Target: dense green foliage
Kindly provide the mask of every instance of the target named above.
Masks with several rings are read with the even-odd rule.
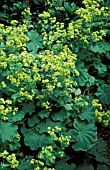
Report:
[[[20,2],[18,1],[10,0],[8,5],[5,1],[1,2],[0,29],[0,118],[0,169],[7,170],[15,169],[20,170],[84,170],[88,169],[93,170],[109,169],[110,165],[107,152],[107,144],[101,136],[99,132],[99,126],[110,128],[110,65],[108,64],[110,61],[110,9],[109,7],[110,1],[96,0],[97,1],[85,0],[81,1],[53,0],[37,0]]]

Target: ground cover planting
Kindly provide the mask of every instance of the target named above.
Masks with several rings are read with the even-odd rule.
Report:
[[[68,0],[37,0],[27,1],[29,0],[19,1],[11,0],[8,2],[6,1],[0,2],[1,7],[0,18],[0,169],[7,170],[87,170],[110,170],[110,63],[110,1],[96,0],[80,0],[76,1]]]

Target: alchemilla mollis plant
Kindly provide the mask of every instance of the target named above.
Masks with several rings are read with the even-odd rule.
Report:
[[[83,7],[79,7],[74,3],[69,3],[63,0],[59,2],[53,0],[44,2],[45,7],[43,11],[38,11],[37,18],[37,22],[33,21],[33,14],[28,6],[21,14],[21,20],[11,20],[10,24],[6,25],[1,22],[0,27],[0,113],[0,169],[7,170],[15,169],[18,170],[67,170],[87,169],[98,170],[102,168],[109,168],[109,161],[107,157],[106,145],[104,141],[97,133],[97,122],[102,126],[109,127],[110,121],[110,97],[109,74],[110,68],[108,64],[110,51],[108,37],[110,32],[109,25],[110,8],[101,0],[93,1],[82,0]],[[66,18],[60,22],[56,15],[62,11]],[[82,155],[81,161],[79,161],[78,155]],[[95,168],[93,161],[98,161]],[[101,143],[103,149],[99,149]],[[106,75],[106,80],[103,79]],[[99,159],[99,154],[102,157]]]

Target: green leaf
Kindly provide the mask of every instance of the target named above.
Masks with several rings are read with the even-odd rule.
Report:
[[[44,134],[41,135],[37,133],[34,129],[28,129],[24,127],[21,129],[21,131],[24,137],[24,141],[25,145],[30,147],[31,150],[35,150],[39,148],[39,147],[46,146],[49,142],[47,141],[49,141],[46,135]]]
[[[32,116],[32,117],[28,119],[28,126],[30,127],[34,127],[34,125],[40,122],[40,121],[37,116],[38,115],[36,115]]]
[[[55,89],[54,95],[53,98],[55,95],[56,98],[54,99],[58,100],[56,99],[58,96],[62,96],[63,93],[64,92],[59,89]]]
[[[110,43],[106,42],[101,43],[103,44],[103,49],[104,47],[105,51],[110,51]],[[109,22],[109,24],[110,24],[110,23]]]
[[[2,122],[0,125],[0,134],[2,142],[4,142],[9,141],[9,142],[13,141],[13,138],[18,134],[17,131],[18,127],[17,126],[12,124],[13,123],[6,122]]]
[[[33,101],[27,104],[23,104],[23,105],[22,109],[24,113],[29,113],[31,115],[35,110],[35,105]]]
[[[88,74],[88,76],[87,87],[89,87],[95,84],[95,78],[92,76]]]
[[[97,169],[98,170],[110,170],[110,166],[108,166],[105,164],[98,164]]]
[[[64,6],[67,11],[71,14],[72,14],[76,11],[77,7],[75,3],[74,2],[70,4],[70,2],[66,2],[65,4],[64,2]]]
[[[65,104],[64,106],[65,110],[69,111],[72,110],[73,110],[73,109],[70,104]]]
[[[14,94],[10,97],[15,100],[16,100],[16,99],[21,97],[20,93],[18,92]],[[10,90],[11,90],[11,89],[10,88]]]
[[[63,170],[66,165],[65,164],[64,160],[59,160],[61,161],[57,161],[55,166],[55,170]]]
[[[105,65],[101,63],[94,63],[94,67],[97,69],[100,74],[103,73],[104,73],[108,70],[107,69],[106,65]]]
[[[83,70],[79,69],[81,70],[77,70],[81,72],[80,76],[76,77],[76,80],[80,86],[85,86],[85,85],[87,81],[88,73],[87,75],[86,70],[87,69]],[[84,72],[83,73],[83,71],[84,71]]]
[[[98,44],[93,45],[95,46],[91,45],[90,48],[90,50],[96,53],[100,53],[101,54],[106,52],[105,49],[103,49],[102,45],[97,43]]]
[[[33,51],[37,52],[39,48],[42,48],[42,40],[40,35],[35,31],[31,31],[27,33],[27,35],[31,41],[27,43],[27,47],[29,51]]]
[[[23,119],[25,115],[23,111],[19,111],[14,115],[12,117],[12,113],[7,115],[8,119],[10,122],[14,122],[19,121]]]
[[[107,51],[110,51],[110,43],[102,41],[101,42],[94,44],[96,45],[91,45],[90,48],[90,50],[96,53],[102,54],[102,53],[106,54]]]
[[[74,129],[70,129],[68,132],[68,135],[71,136],[71,141],[74,141],[78,138],[76,136],[77,136],[77,132],[74,131]],[[76,135],[74,134],[76,133]]]
[[[6,47],[2,45],[2,47],[0,44],[0,49],[5,49]]]
[[[87,83],[87,86],[90,86],[94,84],[95,80],[96,79],[92,76],[88,74],[88,70],[85,68],[84,63],[83,63],[80,61],[78,61],[76,67],[77,71],[78,70],[80,74],[77,78],[76,76],[76,80],[80,86],[85,86]]]
[[[95,94],[101,102],[105,103],[109,105],[110,103],[110,86],[108,86],[105,84],[103,84],[103,85],[99,87],[97,92]]]
[[[2,7],[7,10],[8,10],[8,7],[5,3]]]
[[[70,164],[72,165],[66,165],[64,169],[63,167],[63,170],[75,170],[76,165],[74,164]]]
[[[81,93],[81,92],[80,88],[77,89],[73,88],[72,91],[75,95],[75,96],[79,96]]]
[[[49,111],[44,111],[46,110],[38,112],[38,115],[41,119],[48,118],[50,113]]]
[[[67,111],[64,109],[61,110],[61,111],[53,113],[51,117],[54,121],[60,121],[64,120],[67,116]]]
[[[19,164],[17,168],[19,170],[31,170],[33,166],[33,165],[30,164],[30,160],[31,161],[33,157],[31,156],[26,156],[27,159],[25,160],[20,159],[19,162]]]
[[[89,164],[85,163],[75,168],[75,170],[94,170],[93,166],[91,165],[93,164]]]
[[[36,128],[37,131],[39,128],[39,133],[41,134],[47,132],[48,132],[48,127],[55,128],[55,126],[62,127],[63,127],[63,124],[60,122],[55,122],[50,119],[45,120],[47,121],[43,121],[39,123],[38,122],[38,126],[37,124],[35,128]]]
[[[73,135],[76,139],[77,140],[75,144],[72,145],[74,146],[72,146],[75,151],[80,151],[78,150],[86,151],[92,147],[93,146],[96,139],[96,129],[98,128],[96,128],[94,120],[88,123],[87,123],[84,121],[80,121],[75,119],[75,125],[74,123],[75,129],[73,129]]]
[[[90,151],[94,156],[96,161],[97,161],[101,163],[105,163],[109,162],[107,156],[107,145],[105,141],[101,138],[100,138],[96,144],[90,149]]]
[[[94,111],[92,107],[90,106],[85,107],[83,108],[81,113],[78,114],[78,118],[79,116],[81,120],[87,120],[89,122],[93,119],[94,119],[95,112]]]

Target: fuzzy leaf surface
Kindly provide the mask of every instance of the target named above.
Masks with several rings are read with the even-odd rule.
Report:
[[[8,115],[8,120],[11,120],[9,121],[14,122],[19,121],[23,119],[25,115],[23,111],[18,111],[13,117],[12,114]]]
[[[107,146],[107,145],[105,141],[101,138],[100,138],[97,143],[97,144],[93,146],[90,150],[91,153],[94,154],[96,160],[101,163],[104,163],[108,162],[107,155],[107,148],[106,150]]]
[[[56,127],[54,126],[63,127],[63,124],[61,122],[57,122],[50,120],[52,119],[48,119],[45,121],[43,121],[39,123],[38,124],[35,128],[37,129],[35,130],[39,129],[39,133],[41,134],[47,132],[48,132],[48,127],[54,128]]]
[[[35,31],[32,31],[28,32],[27,36],[29,37],[31,41],[27,43],[27,47],[29,51],[33,51],[38,52],[36,51],[40,48],[42,48],[42,40],[39,34]]]
[[[75,125],[74,123],[75,129],[73,129],[73,136],[75,137],[76,141],[76,143],[72,146],[75,151],[80,151],[78,150],[86,151],[91,148],[94,144],[94,142],[96,139],[96,128],[94,120],[88,123],[87,123],[84,121],[75,120]]]
[[[104,73],[108,70],[107,69],[106,65],[105,65],[101,63],[94,63],[94,67],[97,69],[100,74],[103,73]]]
[[[17,126],[12,124],[13,123],[6,122],[2,122],[0,125],[0,135],[2,142],[4,142],[9,141],[9,142],[13,141],[14,135],[15,137],[18,133],[17,132],[18,127]]]
[[[79,113],[79,115],[77,116],[79,116],[81,120],[87,120],[89,122],[93,119],[94,119],[95,112],[94,111],[92,107],[88,106],[83,108],[81,113]]]
[[[67,116],[67,111],[64,109],[63,108],[60,112],[56,112],[50,117],[55,121],[60,121],[64,120]]]
[[[35,106],[34,102],[29,102],[31,103],[23,104],[23,105],[22,109],[24,113],[29,113],[31,115],[35,110]]]
[[[37,116],[38,115],[36,115],[32,116],[32,117],[28,119],[28,126],[30,127],[34,127],[34,125],[40,122],[40,121]]]
[[[41,135],[37,133],[34,129],[28,129],[24,127],[21,129],[21,133],[22,132],[24,137],[24,141],[25,145],[30,147],[31,150],[35,150],[39,148],[39,147],[46,146],[48,144],[48,140],[46,135],[44,134]]]
[[[95,93],[99,100],[104,103],[109,104],[110,104],[110,86],[108,86],[105,84],[103,84],[103,85],[99,87],[96,93]]]

